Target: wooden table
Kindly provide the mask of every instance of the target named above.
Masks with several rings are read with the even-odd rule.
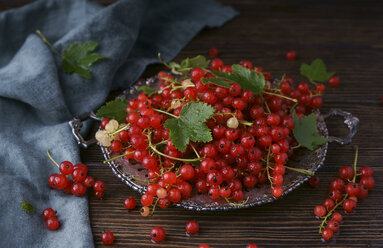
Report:
[[[248,59],[268,70],[277,78],[285,73],[298,81],[303,79],[299,74],[299,65],[319,57],[326,62],[330,71],[336,71],[342,80],[340,86],[335,89],[327,87],[324,98],[323,113],[332,108],[339,108],[351,112],[360,119],[359,131],[353,140],[353,145],[360,145],[359,165],[371,165],[375,171],[376,187],[367,198],[359,202],[356,214],[345,216],[340,232],[335,241],[326,244],[321,242],[317,229],[319,222],[313,215],[314,206],[322,203],[326,197],[330,180],[335,177],[340,166],[353,163],[354,154],[352,145],[342,147],[336,144],[330,144],[324,167],[317,172],[321,182],[317,188],[311,188],[307,185],[302,186],[282,199],[270,204],[238,211],[220,212],[194,212],[174,207],[158,210],[153,217],[142,217],[137,210],[129,212],[124,209],[122,204],[124,199],[129,196],[135,197],[139,203],[139,194],[124,185],[112,172],[109,168],[101,163],[103,159],[99,148],[95,146],[81,152],[82,161],[89,165],[90,174],[106,183],[107,187],[105,200],[98,200],[91,196],[89,202],[91,223],[96,247],[103,247],[99,236],[103,230],[113,231],[116,237],[115,247],[198,247],[199,244],[206,243],[213,247],[244,247],[249,243],[255,242],[260,247],[348,247],[383,247],[383,118],[383,104],[380,99],[383,94],[383,4],[378,1],[294,1],[272,0],[263,1],[241,0],[224,0],[223,3],[231,5],[241,12],[240,16],[218,29],[204,30],[191,41],[176,58],[177,62],[183,58],[200,54],[207,55],[208,47],[215,45],[219,50],[222,58],[227,64],[236,63],[241,59]],[[149,235],[151,228],[158,225],[163,227],[167,233],[166,241],[159,244],[151,243]],[[200,223],[200,233],[190,238],[185,235],[185,222],[194,219]],[[346,135],[346,129],[340,120],[330,120],[329,125],[330,133],[336,135]],[[297,51],[297,59],[291,62],[284,59],[284,53],[291,48]],[[156,66],[148,69],[144,75],[150,75],[160,68]]]

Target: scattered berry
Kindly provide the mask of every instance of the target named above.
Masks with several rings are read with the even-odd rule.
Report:
[[[160,242],[165,239],[165,230],[161,227],[157,227],[159,226],[152,228],[151,233],[150,231],[150,236],[152,240],[156,242]]]
[[[287,52],[285,56],[286,56],[286,59],[291,61],[294,60],[295,60],[296,56],[296,52],[293,50],[291,50]]]
[[[108,245],[113,244],[114,240],[114,234],[110,231],[104,231],[101,235],[101,242],[102,240],[103,244]]]
[[[186,227],[186,231],[187,233],[192,235],[197,233],[199,230],[199,225],[196,221],[190,220],[192,221],[187,222]]]

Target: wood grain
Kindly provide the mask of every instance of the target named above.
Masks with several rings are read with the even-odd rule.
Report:
[[[383,247],[383,192],[382,187],[383,171],[382,167],[383,155],[383,104],[379,101],[383,93],[383,30],[382,3],[377,1],[274,1],[224,0],[224,4],[230,4],[240,11],[241,15],[221,28],[203,31],[185,47],[176,59],[207,53],[208,48],[213,45],[217,47],[221,53],[221,58],[227,63],[234,63],[244,58],[248,59],[268,70],[277,78],[285,73],[298,81],[303,79],[299,74],[299,67],[302,62],[309,62],[318,57],[322,58],[327,64],[330,71],[336,71],[341,79],[341,84],[337,89],[327,88],[324,102],[323,113],[332,108],[339,108],[351,112],[360,119],[359,130],[352,143],[360,146],[359,165],[371,165],[375,171],[376,187],[371,193],[369,197],[358,203],[357,213],[345,217],[335,241],[325,244],[321,242],[317,230],[319,223],[313,216],[313,207],[322,203],[326,196],[330,180],[335,177],[340,166],[352,163],[354,151],[351,145],[342,147],[336,144],[330,144],[325,166],[318,172],[321,181],[320,186],[314,189],[304,185],[285,197],[271,204],[238,211],[200,213],[177,208],[161,209],[152,217],[142,218],[137,211],[127,212],[121,204],[127,195],[139,199],[139,195],[121,183],[106,166],[99,164],[103,157],[96,146],[82,153],[83,160],[91,165],[89,172],[108,183],[107,196],[102,202],[90,196],[90,217],[96,245],[101,247],[99,235],[102,230],[112,230],[116,236],[116,247],[196,247],[203,242],[213,247],[244,247],[252,241],[262,247]],[[155,245],[150,242],[149,234],[151,227],[161,225],[167,231],[167,238],[165,242]],[[328,123],[331,135],[346,135],[347,131],[341,119],[331,119]],[[200,223],[200,232],[197,236],[186,237],[184,227],[186,222],[193,219]],[[297,60],[291,62],[284,59],[284,54],[289,48],[297,51]],[[149,67],[145,75],[149,76],[158,70],[159,66]]]
[[[213,45],[219,49],[222,59],[228,64],[237,62],[242,59],[248,59],[272,72],[273,76],[278,77],[285,73],[298,81],[303,79],[299,74],[299,67],[302,62],[309,62],[318,57],[322,58],[327,64],[330,71],[336,71],[341,79],[341,85],[336,89],[327,88],[324,101],[323,113],[332,108],[339,108],[352,113],[360,119],[359,131],[352,142],[360,147],[359,165],[371,165],[375,171],[376,187],[367,198],[358,203],[357,213],[345,217],[335,241],[325,244],[321,242],[316,229],[320,222],[313,217],[313,207],[322,203],[326,196],[330,180],[335,177],[340,166],[353,163],[353,152],[352,145],[341,147],[336,144],[330,144],[324,167],[318,173],[322,183],[314,189],[306,185],[302,186],[282,199],[271,204],[238,211],[220,212],[194,212],[172,207],[165,210],[161,209],[152,217],[142,218],[136,210],[129,212],[124,209],[122,204],[125,197],[132,196],[139,200],[139,195],[121,182],[108,167],[102,164],[102,155],[97,146],[81,151],[82,160],[89,165],[89,173],[96,178],[104,181],[107,187],[105,200],[98,200],[91,196],[89,198],[91,225],[96,246],[101,247],[100,235],[103,230],[113,231],[116,237],[115,247],[196,247],[204,242],[214,248],[223,247],[229,248],[244,247],[249,243],[254,242],[260,247],[303,247],[383,247],[383,137],[382,133],[383,121],[383,103],[379,100],[383,94],[383,4],[379,1],[339,1],[265,0],[261,1],[245,0],[222,0],[221,2],[231,5],[241,12],[240,16],[219,29],[204,30],[183,49],[176,59],[202,54],[207,55],[208,48]],[[167,232],[166,241],[160,244],[151,244],[149,234],[151,228],[157,225],[162,226]],[[185,235],[185,223],[192,218],[200,223],[200,233],[192,238]],[[345,135],[347,132],[340,119],[335,119],[328,122],[330,133],[334,135]],[[297,59],[293,61],[284,60],[284,53],[291,48],[297,51]],[[143,76],[149,76],[159,70],[160,66],[150,66]],[[0,6],[2,10],[21,5],[17,3]]]

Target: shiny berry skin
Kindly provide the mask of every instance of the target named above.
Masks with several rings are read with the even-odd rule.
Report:
[[[187,222],[186,227],[186,231],[187,233],[192,235],[197,233],[199,230],[199,225],[196,221],[190,220],[192,221]]]
[[[325,228],[324,230],[323,228],[322,235],[322,236],[325,241],[329,241],[333,236],[333,231],[329,228]]]
[[[283,191],[282,187],[278,186],[274,186],[276,187],[273,187],[272,192],[273,196],[277,198],[279,198],[281,195],[282,197]]]
[[[240,95],[241,93],[242,88],[241,87],[238,83],[232,83],[231,85],[230,83],[229,94],[234,97]]]
[[[239,63],[239,64],[248,69],[252,69],[253,67],[253,63],[252,65],[251,61],[247,60],[241,60]]]
[[[286,170],[284,165],[280,164],[275,164],[273,172],[274,172],[274,174],[284,175],[285,174],[285,170]]]
[[[206,157],[214,158],[218,155],[218,151],[216,146],[212,144],[206,144],[202,149],[202,154]]]
[[[153,196],[149,194],[146,193],[142,195],[141,198],[141,204],[144,206],[150,206],[153,202]]]
[[[328,81],[329,86],[335,88],[339,86],[340,82],[340,81],[339,77],[334,75],[335,76],[330,77],[330,79]]]
[[[253,244],[249,244],[245,247],[248,248],[258,248],[258,246],[257,245],[252,243]]]
[[[197,67],[193,69],[190,73],[191,79],[195,82],[199,81],[201,78],[205,76],[205,71],[199,67]]]
[[[131,197],[127,197],[124,201],[124,203],[123,203],[125,208],[130,210],[135,208],[136,207],[136,203],[135,199]]]
[[[83,183],[79,182],[75,182],[74,184],[73,182],[71,193],[72,191],[72,194],[78,197],[83,196],[86,192],[86,188]]]
[[[340,178],[344,179],[345,180],[351,180],[354,176],[354,171],[352,167],[350,166],[342,166],[339,170],[339,174]]]
[[[273,184],[276,185],[281,185],[283,182],[283,176],[278,174],[275,174],[272,178]]]
[[[222,187],[224,188],[220,188],[220,195],[222,198],[226,198],[230,196],[231,194],[231,189],[230,189],[227,187]]]
[[[69,181],[67,177],[61,174],[57,174],[54,178],[54,184],[56,189],[65,189],[67,186]]]
[[[180,169],[180,173],[181,177],[185,180],[190,180],[190,179],[194,178],[195,175],[195,171],[192,165],[188,164],[183,164],[185,165],[182,165]]]
[[[106,124],[108,124],[110,120],[109,118],[106,118],[102,120],[100,125],[102,129],[105,129]]]
[[[289,50],[285,55],[286,59],[291,61],[295,59],[296,57],[296,52],[293,50]]]
[[[325,85],[321,83],[318,83],[316,86],[315,91],[318,93],[323,93],[325,90]]]
[[[110,231],[106,231],[101,234],[101,242],[102,240],[103,244],[108,245],[113,244],[114,240],[114,234]]]
[[[94,191],[94,196],[98,199],[102,199],[104,196],[104,192],[102,191]]]
[[[248,175],[244,177],[242,181],[243,181],[244,186],[249,189],[253,188],[258,182],[258,178],[256,176]],[[282,175],[277,175],[280,176]],[[282,180],[283,182],[283,177]]]
[[[375,186],[375,181],[373,177],[371,176],[366,176],[361,178],[359,183],[362,185],[367,186],[365,187],[369,190],[372,190]]]
[[[314,97],[313,97],[311,101],[311,107],[314,109],[318,109],[322,107],[323,103],[322,97],[318,96]]]
[[[154,170],[158,168],[158,160],[153,156],[148,155],[144,157],[143,156],[142,162],[142,166],[149,170]]]
[[[273,127],[279,125],[280,121],[280,116],[272,113],[273,114],[268,115],[266,119],[267,124]]]
[[[56,176],[60,174],[53,173],[55,174],[51,174],[48,179],[48,183],[50,187],[55,188],[56,188],[55,179]]]
[[[202,100],[207,103],[211,104],[215,104],[218,100],[218,98],[215,94],[214,91],[210,90],[206,90],[203,94],[202,96]]]
[[[60,225],[58,219],[55,217],[51,217],[47,219],[46,222],[46,227],[50,230],[56,230],[58,229]]]
[[[83,169],[79,168],[75,168],[72,174],[72,177],[75,182],[82,182],[86,179],[87,175]]]
[[[210,248],[210,246],[206,244],[202,244],[197,247],[199,248]]]
[[[42,218],[45,220],[49,219],[50,217],[54,217],[56,216],[56,212],[51,208],[47,208],[43,210],[42,214]]]
[[[75,169],[79,168],[84,170],[85,174],[87,174],[88,170],[87,166],[86,165],[82,163],[79,163],[74,165],[74,169]]]
[[[233,190],[232,196],[233,200],[237,202],[243,200],[244,196],[243,191],[241,190],[235,190],[234,192]]]
[[[343,218],[343,216],[338,212],[334,212],[332,215],[332,220],[333,220],[339,223],[342,222]]]
[[[211,158],[206,158],[201,161],[200,167],[203,172],[207,174],[208,173],[211,171],[215,170],[216,166],[216,165],[215,161]]]
[[[173,172],[165,172],[163,176],[162,175],[162,180],[167,184],[172,185],[176,183],[177,179],[177,177],[175,173]]]
[[[66,194],[72,194],[72,186],[74,182],[73,180],[68,180],[68,184],[67,185],[63,190]]]
[[[105,182],[100,181],[96,181],[93,187],[93,188],[95,191],[99,191],[103,192],[104,191],[106,187],[104,183]]]
[[[343,203],[343,208],[347,213],[351,213],[355,210],[353,209],[356,208],[356,203],[355,201],[350,199],[346,199]]]
[[[335,233],[339,230],[340,226],[339,223],[333,220],[332,220],[328,222],[327,227],[328,228],[334,232]]]
[[[368,166],[364,166],[360,168],[359,171],[360,177],[374,176],[373,175],[374,173],[372,168]]]
[[[363,199],[368,196],[368,188],[364,185],[359,185],[359,191],[357,196],[359,199]]]
[[[309,180],[309,185],[312,187],[316,187],[320,182],[320,178],[317,176],[316,175],[312,176]]]
[[[218,49],[215,47],[210,47],[208,52],[211,57],[217,57],[219,53]]]
[[[335,203],[334,200],[333,200],[329,198],[328,198],[324,200],[323,205],[328,211],[333,209],[335,207]]]
[[[314,215],[318,217],[324,217],[322,216],[326,215],[327,210],[326,209],[324,206],[320,205],[319,205],[315,207],[314,210]]]
[[[74,167],[72,163],[68,161],[64,161],[60,163],[59,169],[61,174],[66,175],[71,175],[74,169]]]
[[[166,234],[164,229],[161,227],[160,227],[156,226],[158,227],[153,227],[150,233],[150,236],[152,240],[156,242],[160,242],[165,239]]]
[[[168,199],[166,198],[161,198],[160,200],[159,198],[158,204],[160,207],[164,209],[169,207],[170,205],[170,203]]]
[[[217,58],[214,59],[213,58],[210,64],[210,68],[215,71],[220,71],[224,65],[223,61],[221,59]]]
[[[168,194],[168,198],[170,202],[176,203],[180,202],[181,198],[182,197],[181,192],[180,190],[176,188],[173,188],[169,190]]]
[[[351,182],[347,184],[345,188],[346,193],[350,196],[353,197],[353,196],[357,196],[359,194],[360,190],[359,185],[355,183]]]
[[[221,185],[223,181],[223,177],[221,172],[213,170],[208,173],[206,177],[206,182],[211,185]]]
[[[344,190],[345,186],[344,180],[340,178],[334,178],[330,183],[330,189],[340,190],[338,191],[342,192]]]
[[[84,181],[84,185],[89,188],[89,187],[93,187],[95,183],[94,178],[90,176],[87,176]]]
[[[328,197],[332,199],[336,202],[340,201],[342,198],[342,193],[338,190],[330,190],[329,195],[328,193]]]

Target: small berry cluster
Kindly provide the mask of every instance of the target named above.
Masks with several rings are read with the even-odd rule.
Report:
[[[60,224],[56,215],[56,212],[51,208],[45,208],[42,213],[42,217],[46,222],[46,227],[50,230],[56,230],[59,228]]]
[[[50,175],[48,179],[48,183],[52,188],[62,190],[68,194],[72,194],[78,197],[83,196],[86,192],[87,188],[93,187],[95,194],[96,198],[101,198],[104,196],[105,184],[101,181],[95,181],[93,177],[87,175],[88,169],[86,165],[82,163],[79,163],[74,165],[68,161],[64,161],[59,164],[55,161],[53,159],[49,153],[49,151],[47,151],[48,156],[52,161],[60,170],[60,174],[56,173]],[[68,179],[68,177],[72,177],[72,179]]]
[[[329,241],[339,229],[340,223],[343,219],[343,215],[338,212],[335,212],[336,208],[342,205],[345,212],[348,213],[352,213],[357,205],[358,199],[363,199],[368,196],[369,190],[373,190],[375,183],[373,176],[373,170],[368,166],[364,166],[360,168],[358,174],[356,168],[358,152],[358,148],[356,147],[354,166],[342,166],[339,171],[339,177],[333,179],[330,184],[330,189],[327,200],[326,198],[321,206],[320,204],[314,208],[314,215],[323,220],[319,228],[319,232],[325,241]],[[359,183],[355,183],[357,178],[359,179]],[[330,216],[332,220],[329,220]]]

